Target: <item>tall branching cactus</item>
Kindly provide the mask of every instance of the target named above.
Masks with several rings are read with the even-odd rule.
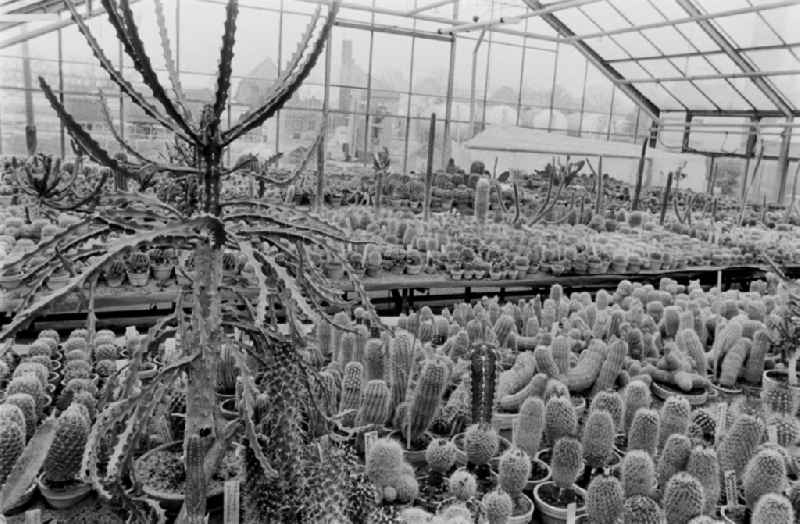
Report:
[[[226,425],[216,405],[214,385],[226,328],[236,327],[261,342],[234,350],[241,375],[250,374],[249,361],[265,365],[264,354],[276,345],[297,348],[300,360],[310,328],[304,320],[334,321],[320,305],[346,306],[313,265],[306,246],[313,245],[338,258],[349,272],[350,267],[338,244],[352,241],[344,231],[309,214],[281,205],[258,200],[222,198],[221,185],[226,178],[239,174],[251,176],[263,184],[286,186],[298,179],[316,147],[292,174],[280,177],[251,170],[253,162],[224,166],[224,149],[271,118],[292,97],[313,68],[326,43],[340,3],[332,0],[323,17],[323,6],[316,8],[293,56],[261,103],[242,116],[234,126],[224,130],[222,118],[229,99],[239,1],[228,0],[213,102],[204,106],[197,119],[192,118],[169,49],[161,0],[156,1],[156,15],[172,96],[160,82],[145,48],[129,0],[100,0],[121,46],[149,93],[141,92],[108,57],[71,0],[64,0],[74,22],[101,66],[123,95],[175,138],[175,152],[165,163],[136,151],[112,125],[112,136],[125,156],[112,155],[69,113],[44,77],[38,83],[78,149],[95,162],[126,179],[145,180],[157,173],[174,182],[196,188],[196,206],[173,206],[147,194],[104,191],[105,176],[88,195],[66,198],[69,209],[80,210],[85,218],[40,245],[31,253],[0,268],[2,274],[20,274],[32,290],[11,322],[0,333],[0,341],[11,338],[51,304],[75,292],[84,295],[92,312],[97,277],[111,261],[152,242],[168,243],[193,252],[194,267],[186,289],[178,292],[176,312],[160,319],[132,352],[126,378],[120,382],[118,395],[104,404],[90,433],[80,475],[103,497],[114,499],[137,522],[155,522],[156,506],[143,498],[135,481],[131,490],[122,479],[148,420],[153,417],[169,385],[186,373],[186,449],[191,438],[200,438],[185,455],[187,472],[200,461],[207,483],[233,437],[243,428],[252,447],[257,443],[251,410],[244,410],[238,419]],[[259,291],[257,302],[247,298],[235,287],[221,291],[223,248],[237,249],[254,269]],[[136,395],[136,377],[145,353],[156,351],[161,341],[177,332],[183,342],[183,357],[164,368]],[[33,174],[28,184],[44,204],[58,209],[65,200],[53,178]],[[82,272],[74,274],[60,290],[43,295],[44,282],[65,262],[87,262]],[[282,303],[291,332],[285,336],[269,325],[277,320],[268,313],[273,303]],[[313,371],[301,365],[291,368],[307,387]],[[367,311],[376,317],[359,282],[350,278]],[[191,294],[194,306],[188,317],[181,306],[185,291]],[[277,468],[265,459],[259,462],[266,476],[275,476]],[[112,453],[99,453],[101,441],[111,440]],[[185,499],[196,500],[204,494],[191,492]],[[297,460],[291,453],[274,460]],[[96,240],[106,240],[101,249],[93,245]],[[188,489],[205,484],[191,482]]]

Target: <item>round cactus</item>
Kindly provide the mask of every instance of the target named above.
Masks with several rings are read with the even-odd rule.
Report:
[[[29,346],[28,356],[36,356],[38,355],[43,356],[50,358],[51,354],[51,348],[50,344],[45,340],[38,339]]]
[[[95,370],[97,374],[101,377],[105,378],[110,376],[114,374],[117,370],[115,361],[109,360],[102,360],[97,362],[95,366]]]
[[[494,490],[485,494],[482,499],[482,504],[487,520],[489,524],[505,524],[508,519],[511,515],[513,510],[513,503],[509,494],[499,490]]]
[[[115,360],[119,358],[117,347],[112,344],[105,343],[101,344],[97,344],[94,351],[94,358],[96,361],[107,360]]]
[[[678,472],[668,482],[665,489],[662,503],[664,507],[667,524],[684,524],[693,518],[702,514],[705,507],[705,497],[702,485],[696,478],[685,472]]]
[[[771,449],[761,449],[748,463],[743,474],[742,481],[745,499],[748,506],[752,508],[761,496],[767,493],[782,493],[786,487],[787,480],[786,463],[784,458],[778,451]]]
[[[78,349],[74,349],[69,351],[65,353],[64,358],[67,363],[74,360],[80,360],[88,362],[90,360],[90,356],[87,351]]]
[[[661,508],[655,501],[648,497],[643,495],[637,495],[625,499],[622,518],[623,524],[663,524],[665,520],[664,512]]]
[[[624,495],[621,483],[615,477],[608,475],[599,475],[593,478],[587,489],[585,502],[587,515],[592,523],[599,524],[615,524],[623,510]]]
[[[443,474],[448,473],[455,463],[457,452],[457,448],[450,440],[442,439],[432,439],[425,451],[425,458],[431,470],[438,473]]]
[[[13,378],[6,388],[6,394],[10,396],[19,393],[29,394],[35,401],[38,409],[42,406],[45,395],[43,386],[39,379],[36,376],[29,374],[24,375]]]
[[[574,435],[577,430],[577,418],[574,407],[569,397],[559,397],[551,397],[547,402],[545,409],[545,436],[548,443],[554,443],[561,438]]]
[[[795,523],[795,512],[789,500],[785,497],[781,495],[771,493],[765,495],[758,500],[753,510],[752,517],[752,522],[760,524],[791,524]]]
[[[33,434],[37,425],[38,417],[35,399],[30,394],[22,393],[18,393],[14,394],[9,394],[3,403],[18,407],[21,411],[24,417],[25,421],[24,429],[26,438],[30,438]]]
[[[604,410],[597,410],[591,412],[584,426],[582,441],[584,456],[588,465],[593,468],[602,468],[606,466],[611,458],[613,452],[615,433],[614,423],[611,414]]]
[[[56,331],[52,329],[48,329],[40,332],[38,338],[47,338],[52,340],[59,344],[60,341],[60,337]]]
[[[496,431],[491,426],[480,424],[473,424],[467,428],[464,437],[464,447],[469,463],[480,466],[488,463],[490,459],[496,455],[499,449],[499,438]]]
[[[26,420],[23,412],[17,405],[6,403],[0,404],[0,424],[4,420],[8,420],[16,425],[23,430],[23,437],[26,433]]]
[[[448,480],[448,487],[449,493],[459,500],[465,501],[470,499],[476,495],[477,491],[477,482],[475,477],[465,469],[459,469],[452,474]]]
[[[32,375],[37,378],[42,385],[42,387],[46,387],[48,381],[49,369],[42,364],[37,362],[25,361],[18,365],[13,374],[14,378],[20,377],[24,375]]]
[[[45,460],[44,467],[45,478],[52,482],[67,482],[75,479],[80,469],[83,455],[90,428],[90,422],[87,417],[85,408],[78,405],[72,405],[59,416],[54,440]]]
[[[64,368],[63,374],[65,382],[76,378],[89,378],[92,372],[92,368],[88,361],[78,360],[68,361]]]
[[[640,495],[651,496],[656,482],[654,465],[651,457],[647,452],[640,450],[627,451],[623,458],[621,466],[622,476],[622,482],[626,498],[636,495]]]
[[[518,497],[526,486],[531,473],[531,461],[529,456],[522,450],[516,447],[511,447],[501,455],[499,463],[499,485],[515,499]]]
[[[658,412],[651,409],[641,408],[636,412],[628,432],[628,450],[643,450],[655,456],[659,440],[660,426],[660,420]]]
[[[399,502],[413,502],[417,497],[419,493],[419,487],[416,478],[410,474],[403,474],[398,477],[394,484],[394,487],[396,491],[396,497]]]
[[[716,421],[714,416],[705,408],[700,408],[693,410],[690,416],[690,427],[693,425],[699,428],[701,435],[704,439],[710,440],[714,438],[716,430]]]
[[[368,479],[378,486],[392,485],[393,486],[404,463],[403,449],[400,443],[394,439],[382,438],[374,442],[366,456],[365,465],[365,473]]]
[[[703,512],[708,515],[713,515],[716,510],[717,503],[720,493],[720,480],[721,476],[716,451],[712,448],[708,448],[697,446],[691,450],[685,471],[700,481],[703,488],[706,502]]]
[[[556,485],[561,489],[566,489],[571,488],[584,466],[582,446],[578,440],[570,437],[565,437],[558,440],[553,448],[551,462],[551,470],[552,478]]]
[[[4,483],[14,465],[25,446],[25,430],[14,420],[10,417],[0,418],[0,486]]]
[[[63,344],[64,353],[74,350],[88,351],[87,341],[83,338],[71,337]]]

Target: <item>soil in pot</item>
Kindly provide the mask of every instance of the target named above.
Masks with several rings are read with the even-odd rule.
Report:
[[[496,477],[490,466],[488,464],[476,465],[468,463],[466,469],[475,476],[477,483],[477,491],[480,495],[486,493],[494,489],[496,482]]]
[[[542,484],[538,493],[543,502],[551,506],[559,508],[566,508],[571,503],[575,503],[578,508],[584,506],[584,496],[573,489],[560,490],[554,483]]]
[[[529,483],[539,483],[546,479],[551,473],[550,469],[545,463],[540,460],[535,459],[531,461],[531,473],[529,477]]]
[[[720,510],[723,521],[729,524],[746,524],[751,522],[751,515],[749,509],[745,506],[738,506],[731,506],[733,507],[724,506],[720,508]]]
[[[176,502],[178,511],[183,502],[186,477],[182,452],[182,442],[178,441],[157,447],[146,453],[135,462],[135,469],[136,477],[142,482],[145,493],[171,506],[170,502]],[[229,449],[224,456],[217,471],[213,476],[207,487],[207,492],[210,497],[221,494],[223,490],[225,481],[233,479],[239,476],[241,469],[241,460],[234,449]]]
[[[87,496],[92,490],[91,485],[82,482],[77,480],[72,480],[61,482],[56,482],[48,480],[43,473],[38,480],[38,484],[40,491],[50,506],[59,509],[65,509],[73,506]]]

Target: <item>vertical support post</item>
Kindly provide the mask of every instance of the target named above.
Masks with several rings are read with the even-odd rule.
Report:
[[[28,41],[26,40],[22,42],[22,60],[24,91],[24,99],[26,120],[25,135],[28,155],[32,155],[36,152],[37,144],[36,130],[32,97],[33,93]]]
[[[409,144],[409,140],[411,121],[411,94],[413,83],[415,58],[416,36],[412,36],[411,43],[411,55],[409,69],[408,93],[406,111],[405,132],[404,149],[403,153],[402,172],[404,174],[408,172],[407,169]],[[416,29],[416,18],[413,21],[412,29]],[[418,2],[415,0],[415,9]]]
[[[603,158],[601,155],[598,159],[597,180],[595,187],[597,192],[596,191],[595,213],[601,213],[603,204],[604,181],[603,180]]]
[[[614,85],[612,85],[612,92],[610,106],[609,105],[608,123],[606,133],[606,141],[610,140],[611,131],[613,126],[613,109],[615,101],[617,87]],[[584,81],[584,89],[585,87],[585,79]],[[587,63],[588,66],[588,60]]]
[[[634,195],[632,203],[632,211],[638,210],[639,203],[640,199],[645,165],[647,148],[648,139],[645,135],[642,142],[640,157],[637,170],[637,176],[635,186]]]
[[[584,61],[585,66],[584,69],[583,84],[581,98],[581,105],[579,114],[578,131],[578,136],[581,137],[582,135],[582,123],[585,110],[586,86],[587,81],[588,77],[588,61]]]
[[[524,66],[526,57],[527,45],[527,36],[523,37],[520,65],[520,70],[518,88],[518,93],[516,107],[516,111],[517,115],[515,121],[516,126],[520,126],[520,118],[522,99],[522,93],[524,85]],[[524,30],[527,34],[528,28],[529,18],[526,18],[524,24]]]
[[[748,176],[751,160],[755,155],[755,148],[757,141],[757,129],[753,124],[757,123],[759,119],[758,117],[751,117],[751,124],[748,128],[749,133],[747,137],[745,154],[746,156],[745,168],[742,181],[741,194],[741,201],[744,202],[747,196]]]
[[[798,175],[800,175],[800,160],[798,160],[796,168],[794,172],[794,177],[792,189],[792,194],[790,203],[787,207],[787,215],[786,213],[787,220],[792,214],[794,210],[796,199],[796,194],[798,182]]]
[[[450,131],[452,115],[452,107],[454,83],[454,75],[456,56],[457,37],[454,33],[451,38],[448,74],[448,79],[445,106],[445,116],[443,134],[443,143],[442,168],[445,168],[452,154],[452,150],[450,138]],[[457,20],[459,2],[453,2],[453,18]]]
[[[685,125],[683,130],[682,141],[682,152],[687,152],[689,149],[690,143],[691,123],[693,119],[693,115],[689,110],[685,114],[685,119],[684,123]]]
[[[475,100],[476,98],[476,84],[477,60],[478,52],[486,33],[486,28],[484,27],[481,32],[475,45],[473,51],[471,73],[470,96],[470,138],[476,134],[475,120],[476,116]]]
[[[781,136],[781,142],[779,156],[777,164],[777,173],[780,181],[777,201],[780,205],[784,202],[786,194],[786,186],[788,174],[789,162],[789,157],[792,134],[792,127],[786,126],[783,130]],[[790,125],[793,121],[793,117],[787,117],[786,121]]]
[[[63,55],[63,40],[62,29],[58,29],[57,34],[58,69],[59,93],[59,100],[63,106],[65,102],[64,97]],[[65,136],[65,127],[60,118],[59,121],[59,151],[62,158],[66,157]]]
[[[427,224],[430,218],[431,196],[431,191],[433,172],[434,148],[435,143],[436,121],[436,114],[432,112],[431,116],[428,140],[427,163],[425,182],[424,209],[424,219]]]
[[[547,131],[550,132],[552,128],[552,123],[554,111],[554,101],[557,78],[559,61],[560,47],[560,42],[556,42],[556,47],[554,60],[553,75],[551,86],[551,89],[549,105],[549,114],[548,118]]]
[[[118,115],[120,123],[120,136],[124,138],[125,136],[124,102],[124,97],[122,91],[119,92],[118,100],[119,108]],[[122,43],[118,41],[118,66],[121,72],[124,70],[124,56],[123,52]]]
[[[374,37],[375,33],[373,28],[375,21],[374,9],[371,13],[371,22],[369,50],[366,97],[365,120],[365,124],[363,142],[362,164],[366,166],[372,155],[368,155],[370,133],[371,109],[372,73],[373,63]],[[375,8],[375,0],[372,0],[372,7]]]
[[[324,204],[325,180],[325,167],[327,148],[327,130],[329,123],[330,87],[331,57],[332,59],[332,34],[329,34],[325,49],[324,76],[323,98],[322,105],[322,116],[323,124],[320,131],[321,135],[318,147],[316,160],[317,164],[317,172],[315,202],[315,211],[320,212]]]

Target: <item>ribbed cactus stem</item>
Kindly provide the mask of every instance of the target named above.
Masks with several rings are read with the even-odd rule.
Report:
[[[478,180],[475,190],[474,212],[476,219],[479,224],[485,224],[487,218],[489,207],[489,202],[490,184],[488,178],[483,177]]]
[[[407,421],[405,431],[407,441],[413,443],[418,442],[430,425],[439,407],[441,397],[444,391],[447,374],[446,366],[442,362],[430,360],[424,363],[419,380],[407,413]]]
[[[206,511],[206,479],[204,469],[204,460],[205,454],[201,437],[197,434],[193,434],[188,437],[186,444],[186,457],[185,461],[186,475],[185,501],[187,520],[187,524],[204,524]]]
[[[383,425],[389,417],[391,402],[391,393],[386,383],[382,380],[370,380],[364,389],[360,407],[356,419],[356,426],[371,425]]]

